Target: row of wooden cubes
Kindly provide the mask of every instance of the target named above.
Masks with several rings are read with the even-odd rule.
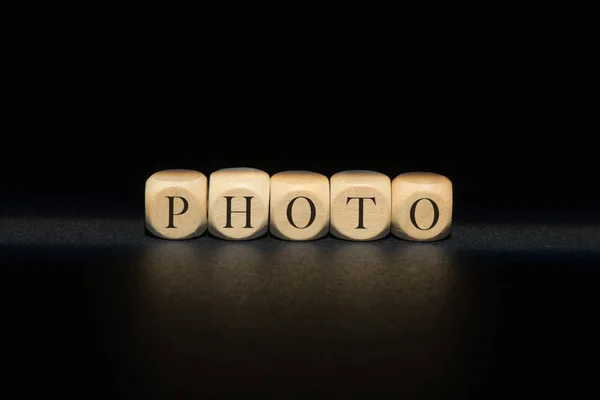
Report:
[[[145,188],[145,221],[148,231],[157,237],[176,240],[198,237],[207,231],[219,238],[230,240],[248,240],[258,238],[269,232],[277,238],[296,241],[316,240],[330,233],[337,238],[359,241],[377,240],[391,233],[401,239],[417,241],[431,241],[443,239],[450,234],[452,221],[453,193],[451,181],[443,175],[429,172],[413,172],[400,174],[393,179],[377,171],[353,170],[339,172],[329,177],[312,171],[283,171],[270,176],[267,172],[253,168],[224,168],[211,173],[209,177],[198,171],[181,169],[159,171],[148,177]]]

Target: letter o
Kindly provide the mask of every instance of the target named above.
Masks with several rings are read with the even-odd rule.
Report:
[[[437,224],[439,217],[439,209],[436,203],[432,200],[428,198],[421,198],[416,200],[411,207],[410,212],[410,219],[412,223],[417,229],[425,231],[433,228]],[[416,208],[418,204],[422,200],[428,200],[431,204],[433,208],[434,214],[433,220],[431,225],[427,228],[423,228],[419,227],[417,223],[415,214],[416,212]]]
[[[291,200],[287,208],[287,218],[290,224],[294,227],[298,229],[304,229],[311,225],[314,221],[316,217],[316,209],[315,205],[312,200],[307,197],[303,196],[298,196]],[[310,207],[311,212],[309,221],[304,227],[300,227],[295,224],[293,220],[292,211],[293,205],[298,198],[306,199]]]

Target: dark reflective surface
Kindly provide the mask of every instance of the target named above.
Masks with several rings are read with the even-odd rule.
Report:
[[[540,238],[522,239],[523,230],[485,230],[487,235],[498,237],[504,246],[481,242],[480,249],[467,239],[471,228],[459,227],[452,240],[436,243],[408,243],[391,238],[371,243],[356,243],[327,238],[311,243],[288,242],[267,238],[246,242],[229,242],[206,237],[181,243],[146,238],[119,242],[119,237],[136,236],[126,227],[99,225],[94,234],[111,236],[109,245],[89,237],[69,244],[70,234],[56,234],[53,244],[37,245],[19,239],[18,229],[4,236],[13,242],[0,245],[0,281],[4,313],[6,384],[14,384],[22,394],[41,390],[82,398],[123,395],[127,398],[164,399],[198,398],[209,394],[254,391],[271,392],[276,398],[289,398],[306,391],[323,391],[337,398],[373,393],[391,393],[409,398],[499,398],[556,393],[578,398],[595,387],[598,346],[597,310],[600,257],[589,232],[569,228],[556,233],[557,238],[570,237],[588,240],[546,248]],[[522,249],[514,249],[509,235],[517,235]],[[521,227],[526,233],[553,228]]]

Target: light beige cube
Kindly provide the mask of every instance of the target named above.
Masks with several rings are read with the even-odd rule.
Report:
[[[396,236],[405,240],[420,241],[433,241],[442,239],[448,236],[451,231],[453,206],[453,186],[451,180],[440,174],[428,172],[411,172],[398,175],[392,182],[392,233]]]
[[[208,229],[210,233],[219,238],[230,240],[248,240],[260,237],[268,232],[270,189],[270,177],[267,172],[253,168],[225,168],[213,172],[209,178],[208,201]]]
[[[185,169],[174,169],[160,171],[153,174],[147,179],[145,186],[145,223],[149,232],[158,237],[166,239],[188,239],[202,235],[207,230],[207,199],[208,181],[206,176],[201,172]]]
[[[270,210],[270,233],[279,238],[289,240],[299,241],[314,240],[325,236],[329,230],[330,189],[329,180],[326,176],[319,173],[307,171],[282,171],[271,176]]]
[[[330,177],[330,201],[331,205],[330,214],[330,232],[336,237],[348,240],[363,241],[376,240],[384,237],[390,232],[391,214],[391,185],[390,178],[386,175],[378,172],[365,170],[349,170],[336,173]]]

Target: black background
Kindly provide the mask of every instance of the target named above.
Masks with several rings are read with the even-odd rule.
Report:
[[[338,397],[378,392],[413,398],[516,398],[554,394],[572,397],[594,396],[598,367],[597,290],[600,262],[600,198],[598,194],[595,106],[530,102],[411,103],[394,96],[205,96],[194,105],[165,111],[72,109],[42,115],[28,114],[18,129],[7,133],[2,162],[4,177],[0,190],[0,287],[5,308],[4,337],[5,390],[80,398],[197,398],[208,393],[271,391],[278,397],[291,398],[304,391],[323,391]],[[349,243],[329,237],[311,244],[287,243],[269,237],[243,244],[205,238],[187,242],[161,241],[143,235],[143,188],[146,177],[163,168],[191,168],[209,174],[216,169],[235,166],[256,167],[272,173],[295,168],[330,174],[347,169],[372,169],[393,176],[403,172],[423,170],[446,174],[454,183],[456,228],[451,239],[425,247],[388,238],[372,244]]]
[[[9,135],[7,150],[19,159],[17,164],[4,158],[6,174],[1,194],[14,202],[2,211],[8,215],[63,215],[100,216],[143,215],[143,188],[146,178],[155,171],[168,168],[192,168],[207,174],[222,167],[249,166],[263,169],[272,174],[286,169],[309,169],[329,175],[345,169],[373,169],[393,176],[406,171],[426,170],[446,174],[455,184],[457,217],[520,219],[538,218],[542,221],[586,210],[581,217],[585,220],[595,212],[599,197],[596,188],[597,155],[594,134],[593,106],[583,105],[530,103],[414,104],[392,96],[216,96],[199,98],[198,104],[183,111],[150,112],[121,110],[113,112],[88,110],[66,111],[38,117],[45,127],[23,128]]]

